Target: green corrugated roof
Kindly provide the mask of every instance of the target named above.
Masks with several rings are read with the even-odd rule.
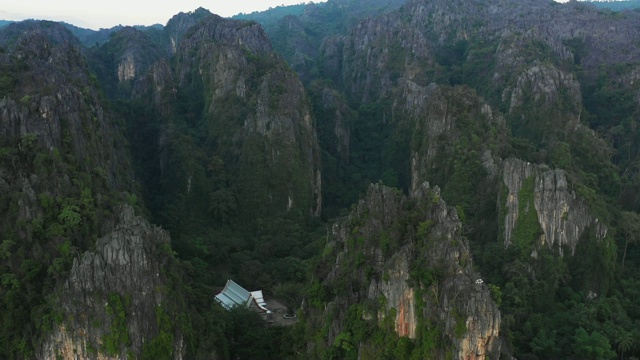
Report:
[[[246,306],[246,305],[250,298],[250,293],[245,289],[236,283],[232,280],[228,280],[224,288],[220,293],[215,296],[216,300],[224,307],[227,309],[240,305]]]

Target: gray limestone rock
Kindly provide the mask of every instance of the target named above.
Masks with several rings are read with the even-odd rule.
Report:
[[[539,240],[540,244],[553,249],[557,246],[561,254],[563,246],[567,246],[573,254],[582,234],[588,229],[594,231],[598,240],[602,240],[607,235],[607,227],[591,214],[589,208],[583,200],[579,199],[569,185],[564,171],[560,169],[552,170],[545,167],[522,161],[512,158],[505,160],[503,167],[503,182],[507,190],[506,203],[497,205],[505,208],[504,231],[505,246],[511,245],[511,237],[514,229],[517,225],[519,216],[518,210],[520,201],[530,201],[518,198],[525,181],[534,176],[533,203],[528,205],[535,209],[538,221],[543,234]]]
[[[361,318],[382,325],[390,315],[394,331],[400,336],[413,338],[426,329],[419,326],[437,326],[452,345],[450,349],[456,358],[465,359],[471,357],[478,359],[496,358],[500,348],[499,330],[500,326],[500,313],[491,297],[488,286],[480,280],[480,275],[474,270],[467,241],[461,234],[462,225],[455,210],[448,207],[440,197],[439,189],[422,184],[409,199],[396,190],[379,185],[371,185],[367,194],[352,211],[347,219],[334,225],[327,251],[337,250],[334,262],[326,274],[318,274],[324,286],[335,289],[335,295],[319,313],[309,310],[311,324],[316,317],[331,320],[327,342],[329,347],[340,333],[350,330],[344,327],[348,309],[354,304],[383,304],[378,307],[366,307]],[[355,345],[360,355],[376,353],[376,345],[367,341]],[[434,351],[435,358],[444,359],[447,348]],[[422,272],[436,274],[433,278],[416,275]]]
[[[163,270],[171,260],[169,235],[164,230],[152,225],[142,217],[136,216],[132,207],[122,206],[118,221],[112,232],[97,240],[95,252],[87,252],[75,258],[69,277],[59,298],[61,310],[65,315],[65,320],[46,338],[39,351],[38,357],[42,359],[56,358],[57,354],[67,355],[71,354],[90,359],[105,358],[105,352],[101,346],[104,336],[112,332],[113,315],[108,312],[109,302],[115,293],[124,302],[127,335],[130,340],[130,350],[134,354],[139,354],[145,343],[151,341],[158,333],[158,325],[155,320],[157,308],[162,307],[166,310],[170,301],[165,296],[168,283]],[[180,334],[175,334],[174,354],[176,359],[181,358],[183,351]],[[118,351],[124,350],[123,344],[118,344]],[[125,355],[121,353],[118,358]]]

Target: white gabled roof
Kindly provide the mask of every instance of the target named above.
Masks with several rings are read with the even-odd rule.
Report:
[[[259,291],[254,291],[250,293],[252,298],[254,299],[259,308],[263,310],[268,313],[272,312],[266,308],[266,303],[264,300],[264,298],[261,290],[257,290]]]

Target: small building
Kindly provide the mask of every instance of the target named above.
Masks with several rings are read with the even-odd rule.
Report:
[[[265,306],[267,305],[265,301],[261,290],[249,292],[241,286],[232,280],[228,280],[223,290],[219,294],[215,295],[215,300],[222,305],[225,309],[229,310],[237,306],[242,306],[262,314],[271,314],[271,311]]]

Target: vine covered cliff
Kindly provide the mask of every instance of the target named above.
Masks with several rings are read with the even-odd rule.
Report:
[[[375,358],[382,355],[400,358],[424,358],[489,359],[498,357],[501,341],[499,335],[501,314],[491,295],[491,286],[485,283],[473,268],[473,262],[468,243],[462,234],[462,225],[454,209],[446,206],[437,187],[432,189],[425,183],[409,198],[395,190],[381,185],[371,185],[365,197],[354,208],[347,218],[333,226],[321,260],[316,266],[313,296],[308,299],[308,331],[316,340],[310,348],[312,357],[334,356],[343,357]]]

